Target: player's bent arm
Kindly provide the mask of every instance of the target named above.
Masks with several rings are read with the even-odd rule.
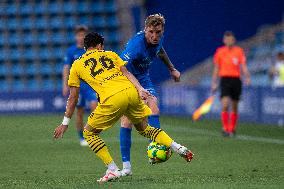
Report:
[[[167,67],[169,70],[173,78],[176,82],[180,81],[180,73],[175,67],[169,58],[164,48],[162,47],[159,52],[158,55],[158,56]]]
[[[139,82],[132,73],[129,72],[125,66],[121,66],[120,69],[121,71],[135,87],[139,93],[140,97],[144,100],[149,96],[150,96],[150,93],[141,86]]]
[[[174,66],[170,60],[164,48],[162,47],[159,52],[158,55],[158,57],[162,60],[164,64],[168,67],[169,71],[173,71],[176,70]]]

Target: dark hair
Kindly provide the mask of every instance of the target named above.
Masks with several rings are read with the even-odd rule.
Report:
[[[102,44],[103,46],[104,42],[104,37],[101,35],[95,32],[90,32],[92,33],[89,33],[85,36],[84,41],[84,47],[86,50],[91,47],[93,47],[93,48],[97,46],[98,44]]]
[[[85,25],[78,25],[76,26],[75,27],[75,31],[74,29],[75,34],[79,33],[80,32],[87,32],[88,31],[88,27]]]
[[[224,33],[224,37],[235,37],[234,33],[231,31],[225,31]]]

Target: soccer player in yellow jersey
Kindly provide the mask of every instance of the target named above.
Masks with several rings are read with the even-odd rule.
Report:
[[[151,115],[151,111],[149,107],[145,105],[143,101],[149,97],[150,93],[142,87],[134,76],[126,69],[124,61],[114,52],[103,50],[104,38],[97,33],[92,32],[87,35],[84,40],[84,46],[87,52],[74,62],[70,71],[68,83],[70,89],[70,93],[67,104],[64,118],[61,124],[54,130],[54,138],[61,138],[68,127],[70,120],[75,108],[80,88],[80,80],[84,81],[92,87],[98,94],[99,103],[96,109],[92,112],[84,129],[84,136],[90,147],[105,164],[107,168],[106,174],[97,182],[106,182],[119,178],[121,173],[111,156],[105,143],[99,135],[101,131],[105,130],[113,126],[120,118],[123,115],[127,116],[134,125],[136,129],[141,135],[165,146],[170,147],[187,161],[190,162],[193,156],[192,152],[185,147],[172,140],[163,130],[152,127],[147,123],[147,116]]]

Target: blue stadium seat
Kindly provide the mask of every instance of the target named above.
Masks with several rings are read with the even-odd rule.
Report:
[[[30,91],[35,91],[40,89],[40,84],[38,80],[34,79],[31,79],[27,81],[27,88],[26,89]]]
[[[55,88],[53,80],[49,79],[44,79],[42,82],[42,87],[41,85],[42,90],[53,90]]]
[[[77,5],[77,12],[81,13],[85,13],[89,11],[89,7],[90,7],[89,3],[86,1],[79,1]]]
[[[12,64],[11,70],[12,74],[16,76],[20,75],[24,73],[24,69],[22,65],[15,63],[17,64]]]
[[[36,9],[28,3],[24,3],[20,5],[22,6],[21,7],[18,11],[19,14],[24,15],[28,15],[32,12],[38,10]]]
[[[47,19],[43,17],[39,18],[38,17],[35,21],[35,28],[40,29],[50,28],[49,27],[49,23]]]
[[[47,7],[47,11],[51,14],[57,14],[61,13],[62,9],[61,3],[60,5],[59,3],[55,1],[50,3],[49,3]]]
[[[61,74],[63,69],[63,63],[57,63],[55,66],[55,70],[56,74]]]
[[[14,61],[16,61],[20,60],[21,56],[21,52],[19,50],[15,50],[11,52],[10,55],[10,59]]]
[[[44,2],[45,1],[40,1],[42,2],[38,2],[36,3],[33,11],[38,15],[41,15],[45,13],[49,10],[48,7],[50,6],[46,6]]]
[[[17,29],[17,28],[21,23],[18,19],[14,18],[13,18],[9,19],[9,21],[7,23],[7,25],[8,29],[13,30]]]
[[[34,26],[34,22],[31,18],[27,17],[26,17],[22,19],[21,22],[21,24],[17,27],[25,29],[26,30],[31,30]]]
[[[37,67],[36,64],[32,63],[28,63],[30,64],[27,64],[25,71],[27,74],[32,75],[36,75],[34,74],[38,73]]]
[[[42,32],[38,34],[37,38],[37,42],[39,42],[41,44],[45,44],[49,42],[49,37],[47,33],[43,32]]]
[[[108,33],[107,37],[109,42],[116,43],[120,42],[119,41],[119,36],[117,32],[110,32],[112,33]]]
[[[11,15],[15,15],[16,14],[18,10],[17,6],[14,5],[16,4],[9,4],[9,5],[5,10],[6,14]]]
[[[50,75],[52,72],[53,71],[51,65],[48,63],[42,63],[40,66],[40,73],[42,74],[46,74]]]
[[[88,25],[90,18],[87,16],[80,16],[78,20],[78,23]]]
[[[57,79],[56,82],[56,89],[58,90],[62,90],[62,80],[61,79]]]
[[[110,16],[109,18],[108,16],[107,23],[109,27],[118,27],[119,23],[118,25],[118,21],[116,17],[117,16]]]
[[[114,2],[110,1],[106,2],[104,7],[104,11],[108,13],[114,13],[116,11],[116,7]]]
[[[2,63],[0,65],[0,76],[6,75],[8,70],[6,65]]]
[[[105,8],[102,3],[97,1],[93,1],[93,3],[91,5],[92,12],[93,11],[96,13],[103,13],[104,12],[104,8]]]
[[[74,6],[75,5],[69,2],[65,2],[67,3],[64,3],[61,12],[62,10],[65,14],[69,14],[76,13],[76,7]]]
[[[281,32],[278,32],[275,34],[276,44],[282,44],[280,43],[284,42],[284,32],[280,31]]]
[[[97,17],[93,17],[92,21],[92,25],[94,25],[96,27],[105,27],[106,25],[105,19],[103,17],[95,16]]]
[[[53,28],[53,29],[57,28],[55,29],[60,28],[64,28],[64,23],[62,19],[58,17],[52,17],[50,21],[49,22],[49,27]]]
[[[12,84],[12,89],[16,91],[23,91],[25,89],[25,85],[23,81],[19,79],[17,79],[13,81]]]
[[[5,92],[9,90],[10,86],[6,80],[0,80],[0,85],[1,91]]]
[[[70,16],[64,18],[64,23],[67,28],[74,28],[77,23],[74,17]]]

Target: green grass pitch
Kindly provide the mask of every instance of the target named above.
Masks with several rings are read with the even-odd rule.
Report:
[[[103,175],[105,168],[102,163],[88,147],[80,147],[77,138],[73,121],[63,139],[57,142],[52,139],[53,130],[62,120],[62,116],[53,115],[27,116],[0,116],[0,130],[1,134],[0,143],[0,188],[69,188],[118,188],[123,189],[128,188],[159,189],[172,188],[263,188],[284,188],[284,128],[274,127],[265,125],[261,126],[253,124],[239,124],[238,138],[221,138],[220,133],[220,123],[216,121],[201,121],[194,124],[189,118],[175,117],[161,117],[162,126],[176,141],[189,147],[195,154],[194,160],[189,165],[175,153],[167,162],[157,165],[149,165],[146,156],[147,140],[133,131],[132,162],[134,173],[132,177],[122,178],[117,181],[100,185],[96,183],[96,179]],[[117,125],[102,134],[117,164],[121,167],[119,147],[119,126]]]

